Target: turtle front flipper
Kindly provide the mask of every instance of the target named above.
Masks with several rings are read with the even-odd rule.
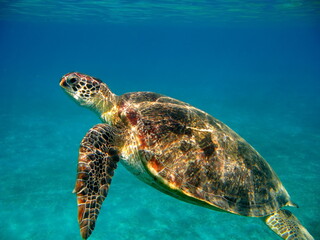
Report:
[[[289,240],[314,240],[314,239],[310,234],[305,227],[303,227],[299,220],[288,210],[279,210],[276,212],[264,218],[265,223],[277,234],[284,239]]]
[[[95,222],[97,218],[102,204],[107,195],[108,191],[115,168],[116,169],[119,158],[118,154],[119,138],[117,131],[107,124],[99,124],[91,128],[85,136],[80,144],[76,185],[74,191],[77,195],[78,209],[78,223],[79,221],[81,235],[83,239],[87,239],[95,228]]]

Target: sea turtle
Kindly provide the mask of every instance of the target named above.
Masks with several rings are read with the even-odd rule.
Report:
[[[97,112],[105,123],[95,125],[87,133],[80,143],[76,185],[73,191],[77,194],[78,212],[78,220],[82,238],[87,239],[93,231],[102,204],[107,195],[113,174],[119,160],[132,173],[141,180],[164,193],[184,201],[219,211],[223,211],[244,216],[259,217],[276,233],[284,239],[314,239],[290,211],[280,209],[285,206],[295,206],[281,182],[271,167],[254,148],[225,124],[208,114],[184,102],[160,94],[149,92],[136,92],[128,93],[118,96],[111,92],[107,85],[97,78],[76,72],[72,72],[63,76],[60,82],[60,86],[79,103]]]

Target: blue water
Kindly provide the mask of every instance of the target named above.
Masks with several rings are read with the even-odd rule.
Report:
[[[214,4],[206,1],[115,1],[106,2],[74,1],[0,1],[0,79],[1,83],[0,106],[0,159],[1,163],[0,186],[0,239],[80,239],[77,218],[76,198],[71,192],[74,186],[79,143],[88,129],[100,121],[94,113],[75,104],[60,88],[58,84],[60,77],[67,72],[78,71],[95,76],[106,82],[114,93],[119,94],[132,91],[154,91],[185,101],[207,112],[221,120],[235,130],[258,150],[274,168],[299,209],[291,209],[316,239],[320,238],[320,57],[320,14],[318,1],[303,2],[299,1],[218,1]],[[109,194],[100,213],[95,230],[90,239],[148,240],[241,239],[276,239],[275,235],[259,220],[213,211],[184,203],[163,194],[142,183],[120,166],[115,173]]]

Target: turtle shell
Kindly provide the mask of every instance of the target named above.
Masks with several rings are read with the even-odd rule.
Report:
[[[268,215],[282,207],[290,204],[290,198],[276,174],[270,166],[257,151],[242,138],[222,122],[200,110],[180,101],[159,94],[138,92],[121,95],[120,107],[123,120],[139,139],[138,149],[140,157],[147,171],[155,181],[151,185],[166,193],[182,200],[206,207],[242,215],[259,217]]]

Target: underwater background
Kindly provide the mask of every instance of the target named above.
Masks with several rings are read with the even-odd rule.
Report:
[[[81,1],[26,0],[16,1],[0,0],[0,81],[1,85],[0,104],[0,183],[0,239],[81,239],[77,221],[76,196],[71,193],[75,183],[78,148],[81,139],[89,129],[101,121],[94,113],[75,104],[59,87],[59,80],[66,72],[77,71],[98,77],[107,83],[113,92],[119,95],[130,91],[151,91],[165,94],[189,103],[207,112],[227,124],[259,151],[275,170],[294,201],[301,208],[291,210],[316,239],[320,239],[320,7],[319,1],[285,0],[252,1],[227,0],[223,1],[189,0],[174,1],[170,0],[154,1],[139,0]],[[258,219],[217,212],[182,202],[165,195],[139,181],[120,165],[116,171],[109,193],[98,218],[95,230],[89,239],[150,240],[277,239],[276,235]]]

